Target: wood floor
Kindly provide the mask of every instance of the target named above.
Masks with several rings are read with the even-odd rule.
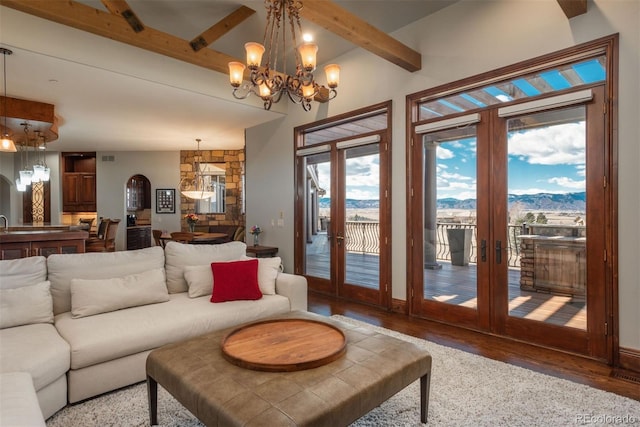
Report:
[[[426,320],[419,319],[361,304],[341,300],[311,292],[309,296],[309,311],[327,316],[339,314],[426,340],[518,366],[549,375],[588,385],[599,389],[611,392],[640,401],[640,383],[616,378],[611,367],[596,361],[503,338],[488,335]],[[629,373],[632,378],[634,373]]]

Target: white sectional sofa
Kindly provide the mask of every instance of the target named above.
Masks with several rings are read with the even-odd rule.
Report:
[[[305,277],[283,273],[279,270],[280,258],[261,259],[240,263],[230,261],[247,261],[245,243],[233,242],[217,245],[186,245],[170,241],[164,250],[158,247],[122,252],[55,255],[0,262],[0,318],[2,322],[0,333],[0,373],[25,372],[31,374],[43,417],[48,418],[68,403],[74,403],[145,379],[145,363],[148,353],[159,346],[212,331],[290,311],[307,309],[307,288]],[[235,291],[233,282],[212,273],[211,263],[234,274],[236,266],[254,268],[257,261],[259,298],[251,300],[241,299],[215,303],[210,302],[212,283],[214,294],[225,289]],[[225,294],[217,294],[229,299],[236,299]]]

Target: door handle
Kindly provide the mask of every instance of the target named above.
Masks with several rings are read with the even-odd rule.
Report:
[[[497,264],[501,264],[502,257],[502,253],[501,242],[499,239],[497,242],[496,240],[495,252],[496,250],[496,262]]]
[[[486,240],[482,239],[481,242],[481,260],[482,262],[486,262],[486,255],[487,257],[486,251],[487,247]]]
[[[342,240],[343,242],[345,238],[342,236],[338,235],[335,237],[337,242],[339,245],[342,244]]]

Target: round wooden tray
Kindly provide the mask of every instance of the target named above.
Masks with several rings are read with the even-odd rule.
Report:
[[[303,370],[318,367],[336,360],[344,354],[346,349],[346,338],[343,332],[338,328],[326,323],[307,319],[275,319],[266,321],[257,322],[242,326],[228,333],[222,340],[222,352],[225,359],[238,366],[249,369],[274,372],[287,372]]]

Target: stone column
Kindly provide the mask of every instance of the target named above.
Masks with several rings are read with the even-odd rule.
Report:
[[[436,152],[438,145],[436,142],[429,142],[425,141],[423,144],[424,148],[424,220],[423,224],[424,230],[424,269],[440,269],[441,265],[436,262],[437,240],[436,232],[437,226],[437,165]]]

